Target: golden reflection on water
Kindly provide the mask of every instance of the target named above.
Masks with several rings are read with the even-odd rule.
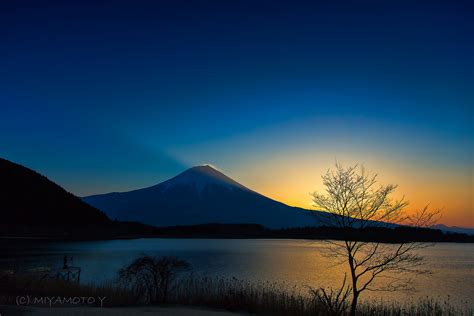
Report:
[[[295,287],[301,291],[306,291],[307,286],[318,287],[341,287],[345,272],[350,276],[346,261],[338,264],[334,258],[328,257],[328,245],[321,241],[279,240],[270,240],[266,242],[268,249],[259,254],[251,274],[257,275],[259,280],[272,280],[290,287]],[[391,292],[383,291],[365,291],[361,298],[371,300],[385,299],[384,300],[404,302],[414,300],[428,296],[444,300],[448,299],[459,304],[465,302],[473,306],[474,280],[474,244],[456,244],[440,243],[432,247],[420,250],[419,253],[425,257],[424,267],[433,273],[429,275],[406,275],[413,280],[410,284],[416,290]],[[377,288],[384,287],[391,280],[384,278],[379,278],[374,284]],[[387,276],[396,276],[391,273]]]
[[[60,264],[65,253],[74,257],[74,264],[82,267],[81,282],[86,283],[91,282],[95,283],[113,279],[120,268],[136,256],[144,253],[154,255],[174,255],[189,261],[193,268],[193,273],[206,276],[238,279],[251,282],[269,282],[300,291],[307,291],[307,286],[316,287],[339,287],[348,270],[346,264],[336,264],[335,260],[324,255],[328,245],[322,241],[263,239],[138,239],[134,240],[119,240],[88,242],[54,243],[36,245],[28,245],[24,248],[9,244],[0,244],[0,268],[8,268],[21,260],[32,266],[55,264]],[[437,243],[434,247],[421,250],[419,253],[425,257],[426,267],[431,269],[432,274],[427,276],[415,276],[413,284],[416,292],[384,292],[366,291],[361,299],[405,302],[428,296],[434,298],[446,299],[449,294],[451,302],[458,304],[464,302],[474,307],[474,244]],[[384,285],[384,280],[380,279],[379,285]]]

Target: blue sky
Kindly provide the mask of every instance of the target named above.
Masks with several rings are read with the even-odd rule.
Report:
[[[300,1],[103,1],[15,1],[0,4],[1,41],[0,62],[0,156],[34,168],[79,195],[136,188],[157,183],[192,165],[206,163],[214,164],[251,187],[272,195],[271,184],[262,180],[279,168],[284,169],[309,154],[320,168],[327,168],[336,159],[373,164],[380,173],[393,173],[399,165],[416,170],[425,166],[441,181],[449,169],[465,192],[472,191],[474,51],[472,3],[459,1]],[[462,194],[465,215],[473,210],[472,195]],[[290,201],[283,191],[272,197]],[[292,176],[308,172],[306,164]],[[413,175],[407,174],[401,182],[408,183]],[[308,183],[308,190],[318,184]],[[282,184],[290,181],[281,176]]]

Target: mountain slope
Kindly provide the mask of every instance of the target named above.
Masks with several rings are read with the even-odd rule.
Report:
[[[303,209],[291,207],[268,198],[245,187],[212,167],[206,165],[191,168],[171,179],[151,187],[122,193],[111,193],[84,197],[83,200],[107,213],[111,217],[119,220],[138,221],[146,224],[160,226],[187,225],[210,223],[251,223],[260,224],[272,228],[291,227],[315,225],[316,219]]]
[[[81,199],[68,192],[58,185],[41,175],[32,170],[20,165],[1,158],[0,159],[0,209],[1,223],[5,224],[29,226],[79,225],[88,224],[106,224],[110,222],[108,218],[104,213],[82,201]]]
[[[432,226],[431,227],[431,228],[436,229],[438,229],[444,232],[457,233],[465,234],[470,235],[474,235],[474,228],[469,228],[453,226],[447,226],[443,224],[437,224]]]

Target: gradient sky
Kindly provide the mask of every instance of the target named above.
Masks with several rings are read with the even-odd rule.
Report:
[[[473,115],[474,97],[474,10],[470,1],[236,1],[215,1],[3,1],[0,5],[0,156],[33,168],[78,195],[128,190],[158,183],[193,165],[210,163],[243,184],[263,194],[292,205],[309,207],[311,199],[308,193],[322,188],[320,175],[337,161],[347,164],[363,163],[367,169],[379,173],[382,183],[399,183],[399,191],[411,201],[410,210],[428,203],[443,210],[442,223],[474,227]]]

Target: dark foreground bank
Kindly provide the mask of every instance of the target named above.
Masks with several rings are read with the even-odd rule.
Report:
[[[334,315],[331,305],[325,304],[311,291],[302,293],[273,283],[252,283],[234,279],[222,279],[186,277],[178,281],[170,292],[165,303],[147,302],[132,289],[116,284],[109,284],[98,286],[82,285],[53,279],[29,277],[3,273],[0,277],[0,313],[7,315],[49,315],[66,315],[66,311],[74,315],[112,315],[119,315],[120,310],[128,315],[140,315],[146,312],[160,312],[160,315],[184,315],[187,310],[182,307],[197,307],[218,310],[236,312],[244,314],[294,316]],[[365,302],[360,305],[358,315],[472,315],[474,309],[469,306],[452,306],[448,300],[443,302],[428,298],[420,301],[397,304],[386,302]],[[229,316],[234,314],[209,312],[208,310],[193,310],[193,315],[214,315]]]

